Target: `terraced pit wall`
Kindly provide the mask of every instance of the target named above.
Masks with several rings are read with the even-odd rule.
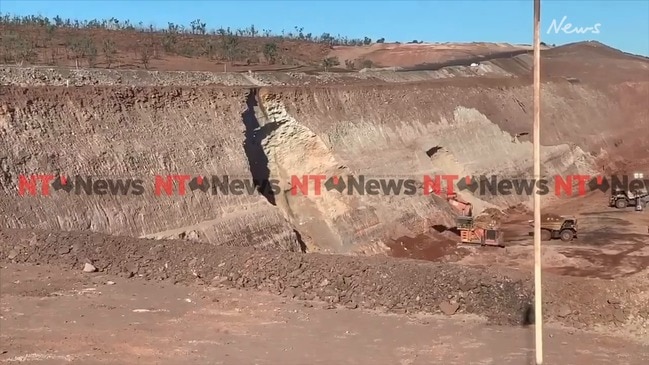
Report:
[[[346,195],[331,191],[320,196],[291,196],[288,176],[313,174],[422,179],[424,174],[531,176],[531,135],[515,137],[532,131],[532,93],[528,83],[517,80],[477,79],[459,82],[302,87],[134,87],[122,86],[36,87],[4,86],[0,98],[0,180],[3,192],[0,202],[1,227],[91,231],[140,237],[188,237],[221,245],[276,247],[290,251],[377,252],[390,237],[427,232],[433,224],[453,226],[454,212],[442,198],[421,195]],[[647,140],[630,140],[646,129],[647,121],[641,101],[648,91],[646,83],[599,86],[562,81],[544,84],[543,107],[542,155],[546,175],[594,172],[614,152],[617,159],[632,158],[633,150],[647,148]],[[148,185],[143,196],[89,196],[57,192],[49,197],[18,197],[17,188],[19,174],[50,173],[90,175],[99,178],[144,178]],[[232,178],[277,178],[283,181],[279,195],[228,195],[191,192],[184,196],[155,196],[152,184],[155,174],[228,175]],[[466,196],[478,211],[492,205],[502,208],[530,200],[528,196]],[[616,124],[632,116],[635,123]]]

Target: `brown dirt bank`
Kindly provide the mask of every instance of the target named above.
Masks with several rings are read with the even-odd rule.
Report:
[[[383,257],[361,257],[330,255],[289,253],[270,250],[246,249],[180,241],[150,240],[111,236],[85,232],[59,232],[3,229],[0,233],[0,262],[52,264],[80,271],[87,261],[103,272],[131,277],[138,276],[153,280],[167,280],[179,283],[200,282],[211,285],[222,285],[267,291],[301,299],[314,299],[355,308],[384,308],[389,311],[439,313],[441,305],[457,302],[459,312],[487,316],[493,323],[523,324],[532,295],[530,277],[528,273],[482,267],[471,267],[449,264],[392,259]],[[648,318],[646,303],[635,303],[637,291],[623,281],[613,282],[569,278],[545,275],[545,317],[579,327],[622,326],[629,320]]]

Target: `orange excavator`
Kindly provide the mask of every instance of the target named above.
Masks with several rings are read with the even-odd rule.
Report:
[[[482,225],[473,217],[473,209],[472,204],[460,198],[456,193],[447,194],[447,201],[460,213],[456,220],[456,226],[460,234],[461,244],[476,244],[503,247],[502,238],[502,232],[496,226],[496,222],[490,221],[486,224]]]
[[[468,217],[472,217],[472,204],[458,197],[457,193],[447,193],[447,200],[460,214],[460,216]]]

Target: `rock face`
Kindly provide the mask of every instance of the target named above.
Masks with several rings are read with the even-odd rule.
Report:
[[[3,88],[0,98],[0,182],[4,193],[0,199],[1,227],[82,230],[149,238],[177,238],[238,246],[278,247],[288,251],[373,252],[397,231],[412,236],[428,231],[433,224],[453,226],[453,211],[443,198],[422,193],[424,175],[497,175],[501,178],[531,178],[532,91],[522,70],[529,70],[529,64],[500,62],[500,71],[510,68],[508,76],[479,77],[431,80],[423,70],[416,78],[430,81],[405,85],[403,73],[390,73],[400,82],[390,82],[386,71],[373,84],[361,83],[345,86],[343,77],[331,76],[327,87],[276,87],[271,79],[266,86],[235,87],[207,86],[130,86],[122,85],[66,87],[30,87],[16,81]],[[635,155],[649,148],[645,133],[649,122],[643,100],[649,99],[649,82],[630,70],[627,78],[606,83],[581,77],[579,84],[555,77],[543,85],[542,156],[545,176],[594,173],[604,167],[639,164],[648,161]],[[61,174],[77,186],[67,193],[63,188],[45,197],[18,194],[23,174]],[[125,194],[86,194],[73,176],[97,179],[131,179],[131,189]],[[476,214],[488,207],[504,208],[529,201],[528,195],[460,194],[474,204]],[[313,178],[336,176],[349,183],[349,175],[365,180],[365,194],[323,189],[318,195]],[[180,196],[175,183],[171,197],[163,192],[167,175],[186,175],[191,178],[203,176],[210,185],[205,191],[185,185],[187,194]],[[385,195],[379,179],[393,179],[394,189]],[[376,179],[380,194],[368,194],[372,179]],[[221,190],[226,175],[230,180],[230,189]],[[301,193],[307,176],[308,194]],[[96,183],[100,187],[110,190],[109,183]]]

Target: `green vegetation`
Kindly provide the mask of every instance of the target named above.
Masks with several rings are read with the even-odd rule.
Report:
[[[162,59],[162,54],[189,57],[205,57],[214,62],[243,62],[248,65],[255,63],[290,65],[299,65],[302,55],[309,54],[313,62],[317,62],[317,55],[312,52],[291,53],[291,49],[306,43],[327,46],[354,46],[371,45],[374,41],[368,37],[356,39],[325,33],[318,36],[305,32],[302,26],[276,34],[267,29],[259,29],[252,25],[244,29],[218,28],[210,29],[207,24],[199,19],[192,21],[188,26],[170,23],[164,28],[158,28],[152,25],[136,24],[114,18],[86,20],[64,19],[58,16],[51,18],[38,15],[18,16],[0,13],[0,29],[2,33],[0,40],[0,60],[5,63],[42,62],[53,65],[60,59],[73,60],[77,67],[84,65],[95,67],[99,63],[108,68],[116,64],[125,51],[147,69],[151,59]],[[328,69],[339,65],[338,59],[324,59],[320,65]],[[127,37],[111,37],[102,32],[119,32]],[[386,39],[380,38],[375,43],[383,43]],[[353,65],[345,64],[353,69]]]
[[[198,19],[193,21],[187,26],[171,23],[165,28],[158,28],[151,25],[146,26],[141,22],[133,25],[129,20],[123,21],[114,18],[99,20],[87,20],[65,19],[58,16],[50,18],[37,15],[21,16],[15,16],[0,13],[0,25],[13,25],[49,27],[53,30],[58,28],[79,29],[96,29],[162,33],[173,35],[183,34],[188,35],[203,35],[251,37],[277,38],[281,40],[298,40],[310,42],[321,43],[337,46],[343,45],[350,46],[369,45],[373,41],[367,37],[360,39],[352,39],[339,35],[333,36],[327,32],[319,36],[304,32],[304,28],[295,26],[293,31],[282,30],[280,34],[276,34],[267,29],[259,30],[253,25],[244,29],[219,28],[208,29],[207,24]],[[381,37],[378,43],[382,43],[386,40]]]
[[[323,60],[322,65],[323,66],[325,71],[327,71],[332,67],[334,67],[340,65],[340,62],[338,58],[336,57],[328,57]]]

